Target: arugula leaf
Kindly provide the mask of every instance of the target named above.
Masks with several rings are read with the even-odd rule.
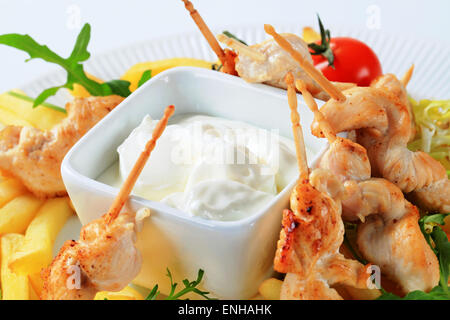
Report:
[[[438,253],[435,247],[432,239],[431,234],[435,226],[442,225],[446,222],[444,222],[445,218],[448,214],[436,214],[432,215],[427,215],[422,217],[419,221],[419,225],[422,232],[426,240],[436,255]]]
[[[144,84],[146,82],[151,79],[152,75],[152,70],[147,70],[145,71],[144,71],[138,83],[138,88]]]
[[[55,94],[62,88],[72,89],[75,83],[82,85],[92,96],[105,96],[115,94],[125,97],[129,96],[131,92],[129,88],[130,82],[123,80],[114,80],[104,83],[99,83],[89,78],[84,71],[82,63],[89,59],[90,55],[87,49],[91,35],[91,28],[89,24],[85,24],[78,36],[72,52],[68,58],[63,58],[47,47],[38,43],[30,35],[10,34],[0,35],[0,44],[6,45],[28,53],[29,57],[26,61],[34,59],[41,59],[45,61],[59,65],[67,72],[67,79],[65,83],[61,85],[46,89],[34,100],[33,107],[44,104],[47,99]]]
[[[423,216],[419,221],[424,224],[429,223],[433,224],[433,226],[440,225],[445,225],[445,218],[449,215],[450,215],[449,213],[444,213],[446,214],[436,214]]]
[[[202,291],[196,287],[201,283],[204,273],[203,269],[199,269],[197,279],[191,282],[187,279],[184,279],[182,282],[185,287],[177,293],[175,292],[178,285],[178,283],[174,283],[173,280],[172,275],[169,269],[167,267],[167,276],[169,277],[171,285],[171,290],[169,294],[164,300],[177,300],[184,295],[190,292],[193,292],[203,297],[208,300],[215,300],[212,298],[208,297],[209,292]],[[159,294],[158,285],[155,285],[145,300],[155,300]]]
[[[33,107],[40,105],[49,97],[56,94],[59,89],[64,88],[73,89],[73,84],[77,83],[83,86],[91,94],[95,96],[103,96],[112,94],[111,88],[106,84],[101,84],[88,78],[84,71],[81,63],[85,61],[90,57],[90,53],[86,50],[90,39],[91,28],[89,24],[85,24],[77,38],[75,45],[69,58],[63,58],[51,50],[46,46],[38,43],[28,35],[14,34],[10,34],[0,35],[0,44],[6,45],[23,51],[29,54],[27,61],[34,59],[41,59],[45,61],[59,65],[67,71],[67,79],[65,84],[44,90],[34,101]]]
[[[419,290],[413,291],[409,293],[404,297],[400,297],[394,294],[384,291],[382,295],[376,299],[379,300],[450,300],[450,296],[447,291],[446,293],[441,286],[437,286],[427,293]]]
[[[127,97],[131,94],[130,88],[129,90],[130,83],[129,81],[123,80],[112,80],[105,83],[109,86],[111,90],[111,94],[120,95],[118,96]]]
[[[440,269],[440,285],[447,294],[448,292],[448,283],[450,264],[450,243],[445,232],[439,227],[435,227],[431,233],[431,237],[433,240],[439,261]]]
[[[228,31],[224,30],[226,31],[221,32],[225,35],[230,38],[232,38],[240,42],[245,45],[247,45],[247,43],[237,37],[233,34]]]
[[[419,221],[419,225],[422,232],[425,238],[432,249],[435,253],[437,255],[438,255],[438,251],[433,240],[432,233],[435,227],[439,227],[439,225],[444,225],[445,223],[445,219],[449,214],[447,213],[445,214],[436,214],[423,216]]]

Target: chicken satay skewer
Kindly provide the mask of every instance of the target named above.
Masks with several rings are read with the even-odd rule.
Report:
[[[144,149],[140,155],[128,176],[113,203],[110,208],[108,212],[108,223],[115,219],[119,214],[124,205],[128,198],[133,188],[149,157],[155,146],[158,139],[162,134],[166,126],[169,119],[174,113],[174,106],[170,105],[165,109],[163,117],[157,124],[152,134],[152,138],[148,141]]]
[[[307,163],[306,148],[304,142],[303,131],[302,127],[300,123],[300,117],[298,111],[298,102],[295,87],[293,74],[290,72],[285,76],[285,81],[287,86],[287,90],[288,104],[291,111],[291,122],[296,150],[297,164],[298,164],[299,174],[300,183],[308,183],[309,173],[309,168]],[[310,271],[313,269],[319,258],[317,255],[312,261],[308,269],[307,274],[308,281],[314,274]]]
[[[222,63],[221,72],[240,77],[248,82],[264,83],[273,86],[285,89],[285,85],[284,78],[286,73],[282,71],[288,69],[296,71],[296,76],[307,76],[299,66],[290,57],[286,61],[286,53],[273,41],[264,41],[259,44],[248,46],[240,42],[225,35],[219,35],[215,38],[199,14],[190,1],[186,0],[182,0],[194,21],[214,52]],[[306,59],[310,59],[312,64],[312,59],[306,43],[300,38],[292,34],[287,34],[290,40],[292,45],[297,48],[302,48]],[[312,83],[308,84],[316,90],[312,93],[320,99],[328,100],[329,96],[311,79],[308,80]],[[282,55],[276,54],[276,59],[268,59],[265,53],[268,50],[272,52],[282,51]],[[217,39],[226,44],[233,50],[227,49],[222,49],[218,44]],[[286,65],[286,63],[290,66],[286,68],[280,68],[280,65]],[[342,84],[346,87],[352,84]]]
[[[310,175],[309,168],[307,163],[306,148],[304,142],[303,131],[302,127],[300,123],[300,117],[298,111],[298,102],[295,87],[294,78],[293,74],[290,72],[286,75],[285,80],[287,87],[288,104],[291,111],[291,124],[293,132],[298,166],[300,183],[305,183],[309,184],[308,180]],[[314,257],[307,271],[307,281],[310,281],[313,276],[313,272],[311,272],[320,257],[318,254],[316,257]]]
[[[42,272],[44,286],[41,298],[47,300],[92,300],[98,291],[120,291],[137,276],[141,268],[142,262],[142,257],[135,245],[137,237],[137,233],[140,228],[142,221],[149,213],[147,209],[140,210],[136,213],[120,212],[130,193],[157,140],[161,135],[167,124],[168,120],[174,111],[174,106],[168,106],[165,111],[163,117],[157,124],[150,140],[146,145],[109,211],[98,219],[92,221],[83,227],[80,232],[79,241],[69,240],[64,244],[50,266]]]
[[[344,189],[347,193],[347,188],[352,192],[354,191],[353,182],[369,179],[371,174],[371,167],[368,159],[366,150],[358,144],[348,139],[338,137],[327,120],[319,110],[317,105],[311,94],[307,89],[305,83],[301,80],[296,80],[296,88],[301,92],[306,104],[314,114],[314,118],[323,134],[328,141],[330,146],[324,154],[319,162],[318,167],[329,170],[337,175],[344,184]],[[342,199],[343,216],[347,215],[348,207],[352,207],[354,203],[347,204],[347,199]],[[363,222],[365,217],[358,212],[356,214]],[[353,183],[347,184],[343,182],[349,180]]]
[[[281,47],[290,54],[309,75],[322,87],[324,91],[328,93],[333,99],[340,101],[344,101],[347,99],[340,90],[335,86],[308,61],[304,59],[302,55],[294,49],[290,43],[282,36],[276,32],[274,28],[270,24],[265,24],[264,29],[267,34],[271,35],[278,44]]]
[[[250,47],[240,42],[235,39],[229,37],[224,34],[220,34],[216,36],[218,40],[234,50],[240,54],[245,55],[255,60],[256,61],[262,61],[266,60],[266,56],[262,53],[253,49]]]
[[[370,178],[370,166],[365,149],[358,144],[343,138],[337,138],[328,121],[318,109],[317,105],[301,80],[297,80],[296,85],[309,108],[314,112],[315,120],[327,139],[334,138],[334,143],[330,142],[330,148],[320,162],[320,167],[327,169],[343,179],[346,196],[342,201],[343,218],[352,221],[358,218],[363,222],[358,229],[358,246],[365,257],[378,265],[383,265],[383,271],[396,281],[405,292],[416,290],[429,290],[437,284],[439,277],[438,261],[423,237],[417,222],[419,216],[416,208],[405,200],[401,190],[387,180],[376,178]],[[414,268],[397,268],[401,261],[418,266]],[[378,246],[385,250],[381,253],[377,251]],[[368,222],[364,222],[369,215]]]
[[[326,170],[316,169],[310,174],[308,169],[305,149],[298,111],[293,74],[288,73],[285,78],[287,89],[289,106],[291,111],[291,119],[296,146],[300,174],[300,178],[290,197],[290,209],[283,212],[282,229],[278,243],[274,264],[275,270],[286,274],[281,290],[280,299],[287,299],[305,300],[328,299],[338,300],[343,298],[330,286],[341,283],[360,288],[367,288],[368,269],[356,261],[346,259],[338,252],[343,240],[344,227],[341,219],[340,196],[340,184],[332,174]],[[324,183],[314,184],[315,181]]]
[[[376,175],[381,176],[394,183],[405,193],[411,193],[415,203],[424,209],[433,211],[446,212],[450,209],[450,184],[444,166],[422,151],[411,151],[406,147],[415,130],[413,113],[409,106],[405,89],[403,83],[394,76],[388,74],[379,78],[368,87],[353,88],[346,92],[347,97],[346,101],[329,100],[320,110],[336,133],[358,129],[358,143],[365,147],[372,167],[372,172]],[[313,122],[312,133],[317,136],[321,136],[317,122]],[[413,68],[411,67],[403,78],[406,85],[412,74]],[[401,86],[400,90],[390,87],[397,84]]]
[[[232,52],[222,49],[214,35],[208,27],[201,16],[190,1],[186,0],[182,0],[184,3],[186,8],[189,12],[192,18],[199,29],[207,41],[212,50],[213,50],[222,64],[223,67],[222,70],[225,73],[233,75],[237,75],[235,68],[234,61],[234,56]]]
[[[361,115],[354,117],[356,122],[349,127],[346,123],[343,129],[337,130],[338,125],[332,125],[336,132],[367,128],[365,129],[377,128],[377,125],[381,126],[381,136],[377,135],[380,141],[374,142],[370,132],[365,132],[366,136],[358,138],[367,148],[368,154],[375,172],[393,182],[402,189],[405,193],[414,192],[412,196],[424,208],[428,210],[438,210],[443,213],[450,209],[450,183],[447,177],[445,169],[439,162],[422,152],[411,152],[405,147],[413,130],[412,113],[402,100],[395,101],[383,91],[373,91],[377,86],[372,85],[368,88],[354,88],[348,99],[327,79],[322,75],[309,63],[305,63],[304,70],[334,99],[330,100],[324,105],[325,113],[337,110],[336,105],[339,106],[339,110],[347,111],[341,107],[346,104],[352,107],[350,112],[355,113],[354,108],[365,109],[361,111],[375,116],[369,119]],[[303,61],[302,57],[281,35],[277,34],[273,27],[269,25],[265,25],[266,32],[274,37],[275,41],[284,49],[289,52],[296,61],[302,66]],[[399,161],[393,161],[401,152],[391,152],[394,138],[402,149],[408,160],[404,165],[398,166]],[[362,92],[367,92],[368,96],[355,104],[347,100],[357,100]],[[397,125],[388,127],[388,121],[397,114]],[[341,112],[339,119],[327,117],[330,123],[336,123],[344,117],[345,113]],[[408,82],[413,69],[411,67],[404,78],[404,83]],[[345,98],[339,101],[339,97],[331,93],[330,89],[333,89]],[[403,127],[410,127],[408,135],[403,134]],[[368,127],[362,127],[363,123],[368,123]],[[409,116],[403,116],[405,109]],[[370,105],[371,109],[367,110],[366,104]],[[313,134],[317,134],[313,128]]]

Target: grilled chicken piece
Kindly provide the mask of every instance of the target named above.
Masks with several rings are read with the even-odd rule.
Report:
[[[316,97],[325,101],[329,99],[329,95],[323,91],[313,79],[307,75],[304,70],[297,65],[290,55],[285,52],[273,39],[265,41],[261,43],[249,46],[232,37],[231,38],[224,34],[220,34],[215,38],[203,19],[190,1],[186,0],[182,0],[187,10],[208,43],[210,47],[215,53],[222,64],[221,72],[239,76],[248,82],[257,83],[264,83],[281,88],[286,89],[284,78],[288,72],[291,72],[295,78],[304,80],[312,94]],[[306,42],[301,38],[293,34],[284,34],[284,36],[296,50],[297,50],[312,64],[313,61]],[[218,43],[218,39],[233,50],[227,49],[223,50]],[[343,87],[353,86],[355,84],[344,83],[339,85]]]
[[[368,87],[356,87],[343,91],[346,101],[338,101],[332,98],[319,109],[328,122],[334,132],[338,133],[363,128],[371,128],[375,129],[381,134],[387,134],[389,124],[386,110],[393,102],[392,97],[395,102],[399,100],[384,90]],[[311,128],[312,133],[318,137],[325,137],[316,119],[314,119]]]
[[[332,99],[325,103],[321,110],[334,132],[348,131],[357,129],[357,141],[366,148],[371,165],[373,175],[383,177],[395,184],[405,193],[412,192],[412,197],[417,200],[417,204],[426,209],[446,212],[450,211],[450,185],[445,168],[436,160],[424,152],[412,152],[406,148],[411,135],[411,119],[409,115],[407,106],[400,101],[398,97],[384,90],[370,87],[366,88],[359,87],[343,91],[347,99],[343,102]],[[324,136],[315,120],[312,125],[312,133],[319,137]]]
[[[317,167],[325,169],[335,174],[339,181],[343,183],[345,194],[341,201],[342,203],[342,216],[345,221],[361,219],[363,222],[366,215],[363,207],[364,203],[359,196],[359,182],[367,180],[371,178],[371,166],[365,148],[357,143],[345,138],[336,137],[334,141],[330,143],[329,149],[325,152],[318,163]],[[375,212],[371,211],[369,214]]]
[[[110,96],[106,97],[94,97],[78,99],[66,105],[68,116],[61,123],[51,130],[45,131],[27,127],[9,126],[0,132],[0,169],[20,180],[30,191],[38,197],[43,198],[66,195],[66,191],[61,177],[60,166],[64,157],[71,147],[91,128],[121,102],[124,98],[117,96]]]
[[[323,169],[315,169],[310,176],[311,184],[308,180],[300,181],[295,188],[291,196],[291,209],[283,212],[282,229],[278,243],[274,265],[275,270],[287,274],[282,286],[281,299],[317,300],[342,299],[335,289],[329,286],[336,284],[343,284],[359,288],[367,288],[367,281],[371,273],[368,265],[364,266],[357,261],[344,258],[339,249],[343,242],[344,226],[341,217],[341,205],[339,199],[342,192],[342,187],[336,177]]]
[[[61,249],[58,255],[50,266],[43,271],[44,287],[41,298],[45,300],[92,300],[98,291],[119,291],[131,282],[139,273],[142,263],[142,256],[135,246],[136,236],[144,218],[149,215],[148,209],[142,209],[137,214],[123,213],[109,223],[108,213],[93,221],[82,228],[79,241],[67,241]]]
[[[303,80],[306,84],[310,92],[316,97],[323,100],[328,100],[329,97],[320,87],[296,62],[293,58],[276,43],[272,38],[261,43],[249,46],[247,50],[239,52],[239,48],[235,48],[238,54],[235,63],[236,70],[239,76],[248,82],[257,83],[265,83],[269,85],[281,88],[286,89],[286,85],[284,79],[287,73],[290,72],[294,75],[294,78]],[[301,53],[303,57],[311,63],[313,63],[311,55],[309,51],[308,46],[304,40],[296,35],[292,34],[283,34],[287,41],[297,50]],[[245,53],[249,50],[257,53],[256,57]],[[262,58],[257,59],[258,56]]]
[[[156,145],[174,111],[174,106],[172,105],[166,108],[163,116],[153,130],[152,136],[145,146],[111,206],[108,212],[101,217],[84,226],[81,231],[79,241],[67,241],[50,266],[43,272],[44,284],[42,299],[54,300],[83,299],[89,300],[94,298],[97,291],[119,291],[135,278],[141,269],[142,257],[135,245],[137,234],[140,230],[144,219],[150,215],[150,211],[146,209],[141,209],[135,214],[121,212],[142,170]]]
[[[398,98],[402,104],[406,105],[411,122],[410,140],[412,140],[416,134],[416,129],[413,110],[412,111],[412,106],[409,101],[405,85],[393,74],[386,74],[381,76],[374,80],[371,84],[372,87],[382,89],[388,91]]]
[[[383,216],[383,213],[392,214],[389,210],[389,205],[386,211],[378,215],[371,215],[365,223],[358,225],[357,242],[359,249],[366,259],[378,265],[384,274],[399,283],[405,293],[416,290],[429,291],[439,283],[440,275],[439,263],[436,256],[424,238],[422,233],[418,224],[419,214],[417,208],[408,202],[404,200],[403,216],[398,219]]]
[[[416,290],[429,291],[438,284],[440,276],[439,263],[436,256],[425,239],[418,224],[419,214],[417,208],[406,200],[400,189],[387,180],[379,178],[374,178],[364,181],[347,181],[345,185],[347,210],[343,216],[345,220],[350,221],[360,219],[364,222],[358,225],[358,248],[366,259],[379,266],[384,274],[398,283],[405,293]]]
[[[332,142],[327,150],[321,158],[318,164],[318,167],[328,169],[339,177],[342,182],[349,180],[368,180],[371,176],[371,166],[365,148],[357,143],[345,138],[336,137],[336,140]]]

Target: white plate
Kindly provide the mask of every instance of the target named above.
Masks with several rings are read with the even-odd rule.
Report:
[[[409,92],[417,99],[427,98],[448,99],[450,91],[450,47],[423,39],[415,39],[414,35],[410,34],[400,37],[377,31],[366,29],[354,29],[335,27],[331,26],[332,36],[347,36],[359,39],[368,44],[377,54],[381,62],[384,73],[393,73],[401,76],[414,62],[415,71],[408,88]],[[102,79],[108,80],[119,78],[131,65],[140,62],[176,57],[189,57],[213,61],[218,60],[202,36],[198,33],[179,35],[151,40],[114,50],[108,53],[92,57],[85,65],[88,72]],[[66,76],[64,71],[59,71],[39,78],[23,86],[22,89],[31,96],[35,96],[48,87],[63,84]],[[267,38],[262,25],[229,28],[230,31],[250,44],[260,42]],[[301,33],[302,27],[300,23],[298,25],[276,26],[277,31],[284,32]],[[68,96],[60,93],[52,102],[64,105]],[[214,32],[219,33],[225,29],[215,28]]]
[[[420,39],[414,39],[413,35],[406,35],[402,38],[377,31],[342,28],[330,26],[334,36],[347,36],[359,39],[368,44],[377,54],[382,64],[383,72],[396,74],[400,76],[414,63],[415,71],[408,88],[413,97],[419,99],[425,98],[448,99],[450,90],[450,48],[438,43],[432,43],[428,40]],[[175,57],[189,57],[213,61],[217,59],[200,33],[196,32],[192,34],[179,35],[146,41],[126,47],[119,48],[104,54],[93,57],[84,65],[86,71],[104,80],[117,79],[132,65],[139,62],[156,60]],[[65,71],[58,71],[41,77],[21,87],[29,96],[36,96],[43,90],[52,86],[64,84],[66,77]],[[268,38],[264,32],[262,24],[261,26],[246,26],[229,28],[227,29],[250,44],[256,43]],[[76,217],[72,217],[59,235],[54,247],[55,253],[65,240],[72,239],[77,239],[81,225]],[[302,24],[297,25],[275,26],[279,32],[301,33]],[[61,90],[57,96],[49,100],[54,103],[63,106],[70,98],[67,92]],[[219,33],[226,29],[216,28],[214,32]]]

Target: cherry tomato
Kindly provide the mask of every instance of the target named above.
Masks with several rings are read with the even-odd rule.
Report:
[[[348,82],[356,83],[359,86],[369,86],[372,80],[381,75],[382,75],[382,69],[378,58],[371,48],[361,41],[352,38],[344,37],[338,37],[330,39],[330,48],[332,49],[334,56],[334,69],[329,65],[327,59],[321,55],[313,55],[314,65],[323,72],[326,78],[331,81]]]

